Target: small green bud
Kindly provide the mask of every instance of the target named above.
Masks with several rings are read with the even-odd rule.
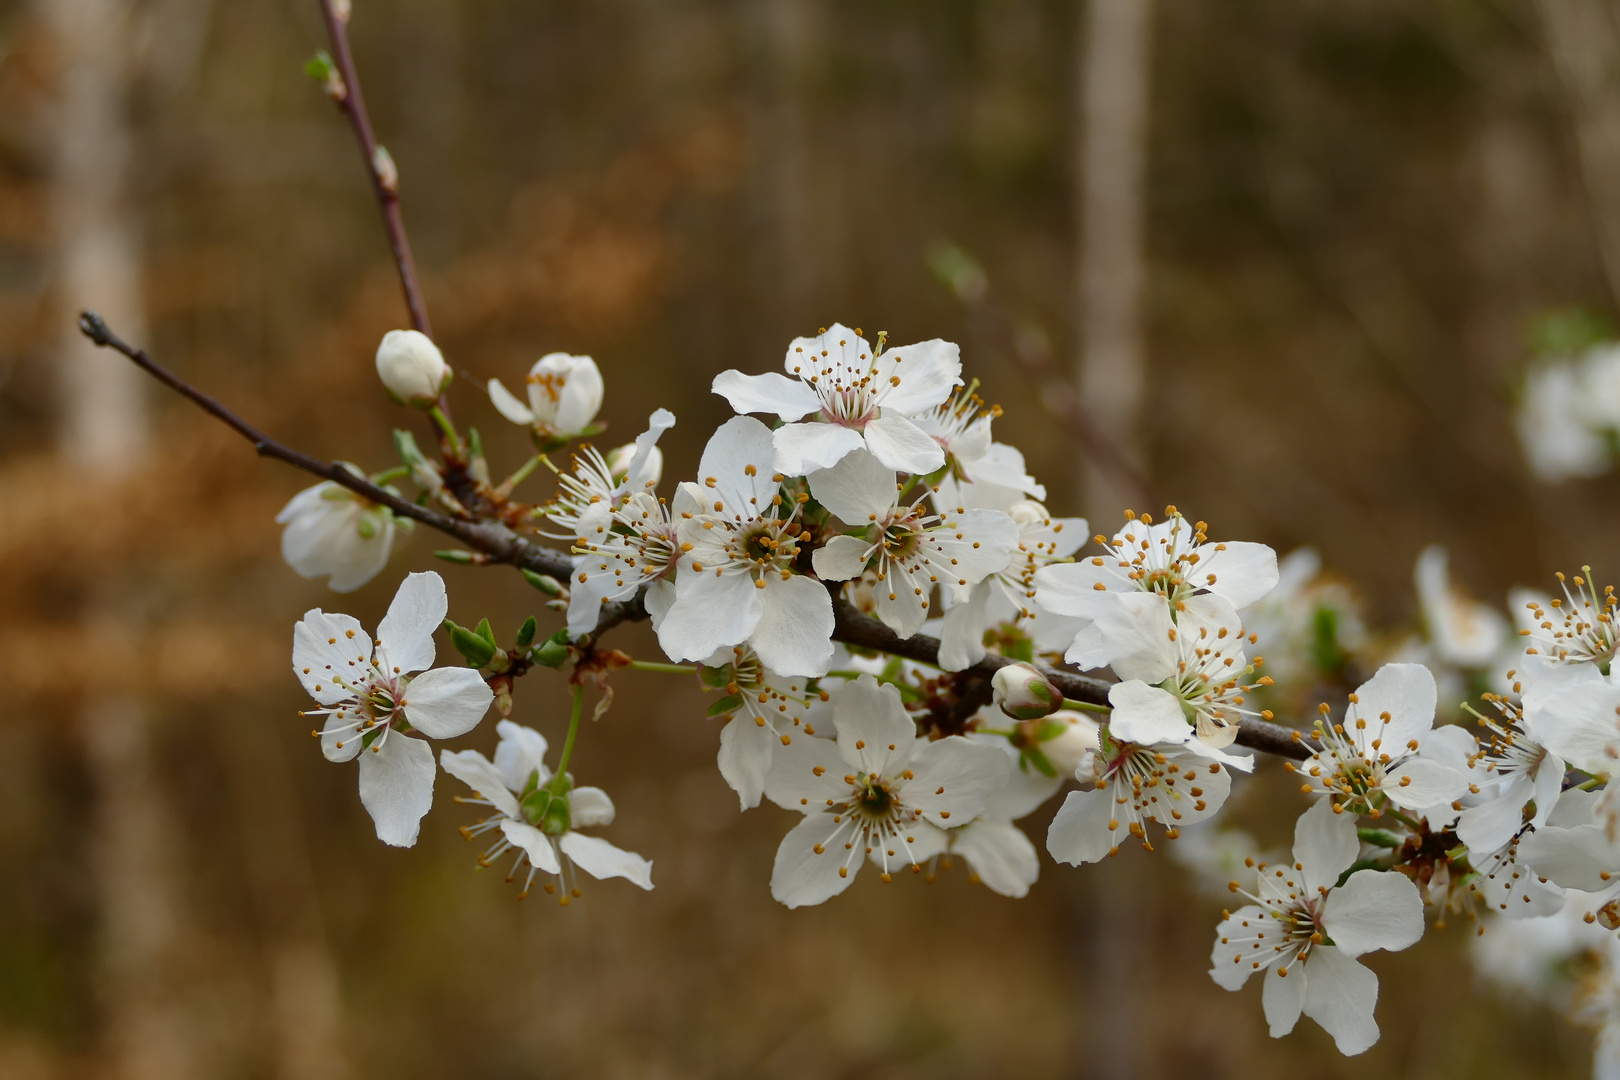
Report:
[[[1009,716],[1018,720],[1040,719],[1057,711],[1062,707],[1062,697],[1040,671],[1025,662],[999,667],[992,679],[994,702]]]
[[[549,575],[543,575],[526,568],[520,568],[523,577],[530,585],[549,596],[554,597],[560,596],[563,591],[561,583]]]
[[[537,622],[535,616],[529,616],[522,625],[517,634],[516,643],[520,648],[529,646],[532,642],[537,631]]]
[[[447,619],[443,625],[457,651],[466,658],[472,667],[482,667],[490,662],[497,650],[494,645],[479,634]]]
[[[447,562],[460,565],[470,565],[475,561],[472,553],[461,550],[439,550],[432,553],[436,557]]]

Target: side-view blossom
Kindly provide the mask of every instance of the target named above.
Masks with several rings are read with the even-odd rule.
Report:
[[[435,770],[431,748],[419,737],[446,739],[465,734],[478,724],[493,701],[493,692],[476,670],[464,667],[432,668],[436,652],[433,636],[449,611],[445,584],[436,572],[410,574],[401,585],[378,629],[375,644],[354,617],[311,609],[293,629],[293,668],[306,690],[322,707],[303,714],[326,717],[319,735],[324,756],[333,761],[359,760],[360,799],[374,820],[379,839],[390,845],[408,847],[416,842],[420,820],[431,806]]]
[[[976,381],[972,386],[954,392],[935,408],[913,418],[914,422],[938,442],[945,453],[949,470],[947,474],[954,486],[960,484],[984,490],[992,488],[1009,494],[1008,504],[1023,498],[1046,499],[1046,489],[1027,473],[1023,456],[1016,448],[992,441],[991,421],[1001,414],[999,406],[986,409],[982,399],[974,392]],[[950,505],[967,505],[953,501]]]
[[[1443,662],[1466,668],[1484,667],[1497,658],[1512,640],[1508,621],[1496,610],[1469,597],[1449,579],[1447,551],[1438,545],[1431,545],[1420,554],[1413,573],[1428,639]]]
[[[958,346],[938,339],[877,351],[856,331],[837,323],[815,337],[794,339],[785,358],[786,374],[747,375],[733,368],[714,378],[713,391],[726,398],[738,413],[770,413],[787,422],[774,434],[774,470],[793,477],[833,466],[854,449],[864,447],[892,470],[920,474],[933,473],[945,464],[944,450],[913,418],[939,405],[962,380]]]
[[[1018,530],[1017,545],[1007,566],[974,585],[966,603],[952,604],[945,613],[941,636],[940,665],[947,671],[961,670],[979,662],[986,655],[985,634],[996,627],[1018,624],[1040,648],[1065,649],[1075,632],[1072,620],[1055,615],[1037,616],[1035,574],[1042,567],[1070,557],[1084,542],[1088,525],[1084,518],[1052,518],[1041,504],[1019,499],[1004,508]],[[934,505],[941,508],[1003,509],[974,502],[948,502],[943,485],[935,492]],[[954,494],[977,497],[985,490],[983,485],[953,485]]]
[[[790,508],[781,491],[782,476],[770,470],[775,451],[770,430],[752,417],[734,417],[721,426],[705,447],[698,472],[703,482],[685,487],[703,509],[678,513],[676,523],[682,551],[676,579],[675,598],[658,629],[661,647],[674,660],[703,660],[721,648],[748,642],[771,670],[786,676],[818,676],[827,672],[833,653],[831,639],[834,623],[830,596],[821,584],[796,572],[802,528],[797,501]]]
[[[283,558],[292,569],[306,579],[328,576],[328,587],[341,594],[357,589],[377,575],[388,561],[397,526],[409,528],[410,519],[397,519],[386,507],[374,504],[344,486],[328,481],[300,491],[277,515],[276,522],[285,526],[281,544]],[[344,464],[352,472],[362,476],[358,468]]]
[[[1342,721],[1330,725],[1319,719],[1314,734],[1321,747],[1297,767],[1307,792],[1327,795],[1335,810],[1380,817],[1388,808],[1420,812],[1458,800],[1468,790],[1469,778],[1451,766],[1419,753],[1433,731],[1437,694],[1434,676],[1422,664],[1386,664],[1350,696]]]
[[[580,537],[585,516],[620,509],[634,495],[652,493],[661,472],[661,458],[656,444],[663,433],[675,425],[675,417],[668,410],[660,409],[650,415],[648,428],[634,442],[613,452],[624,463],[617,467],[591,446],[584,446],[574,457],[573,472],[558,473],[558,495],[544,507],[543,516],[562,531],[542,533],[560,539]]]
[[[507,420],[529,428],[538,445],[555,445],[588,432],[604,399],[604,385],[599,369],[591,357],[552,352],[535,362],[526,378],[527,404],[520,400],[497,379],[489,380],[488,391],[492,404]]]
[[[1526,623],[1519,631],[1529,655],[1537,656],[1556,664],[1605,664],[1614,658],[1620,643],[1620,599],[1615,596],[1613,585],[1607,586],[1600,595],[1592,580],[1590,567],[1583,567],[1583,574],[1575,575],[1572,582],[1562,573],[1557,574],[1564,596],[1560,599],[1551,599],[1545,607],[1533,600],[1529,602]]]
[[[500,834],[479,860],[487,866],[514,848],[518,852],[506,880],[513,881],[526,864],[528,868],[519,898],[526,896],[537,872],[556,878],[542,886],[547,894],[556,894],[564,907],[581,895],[575,868],[601,880],[621,876],[645,890],[652,890],[651,862],[577,829],[611,825],[616,807],[602,788],[574,786],[569,774],[553,775],[543,761],[548,743],[538,731],[503,720],[497,726],[500,740],[493,763],[477,751],[440,752],[441,767],[474,790],[476,798],[457,800],[490,807],[494,814],[460,831],[469,839],[496,830]]]
[[[811,555],[815,572],[826,581],[843,581],[860,576],[871,564],[876,571],[875,606],[876,616],[903,638],[916,634],[930,614],[935,583],[952,594],[957,602],[968,602],[971,587],[1009,565],[1019,532],[1009,515],[991,510],[964,510],[935,516],[926,506],[926,491],[909,504],[902,502],[895,472],[867,451],[855,449],[834,468],[813,472],[807,479],[815,499],[859,534],[834,536]]]
[[[416,330],[391,330],[384,335],[376,353],[375,362],[378,375],[391,398],[398,403],[421,409],[432,408],[452,381],[453,371],[431,339]]]
[[[738,794],[743,811],[758,806],[776,749],[792,742],[795,735],[815,736],[815,726],[808,721],[813,704],[827,698],[827,691],[811,689],[807,679],[778,676],[769,670],[750,646],[739,645],[719,651],[704,662],[703,682],[725,692],[725,696],[710,707],[710,715],[729,718],[721,731],[717,764],[724,780]]]
[[[1110,541],[1097,537],[1106,553],[1042,567],[1035,575],[1038,605],[1047,611],[1084,620],[1065,658],[1083,668],[1101,667],[1109,663],[1106,645],[1095,621],[1123,595],[1140,592],[1161,593],[1173,604],[1202,591],[1219,597],[1238,610],[1265,597],[1279,581],[1276,553],[1266,545],[1248,542],[1209,543],[1203,522],[1190,523],[1172,507],[1166,520],[1155,525],[1147,515],[1129,521]]]
[[[1536,828],[1542,826],[1559,801],[1565,773],[1565,761],[1534,738],[1518,706],[1497,695],[1488,695],[1499,717],[1480,716],[1479,723],[1487,732],[1487,743],[1471,761],[1470,779],[1477,792],[1466,798],[1457,825],[1458,836],[1472,851],[1491,852],[1503,847],[1527,822]],[[1534,803],[1533,813],[1526,815],[1526,807]]]
[[[915,870],[945,847],[943,828],[979,817],[989,797],[1007,782],[1005,755],[1000,750],[955,735],[936,741],[919,738],[895,688],[864,676],[840,689],[833,702],[837,741],[805,737],[778,748],[765,784],[765,795],[778,805],[806,815],[779,845],[771,882],[772,896],[790,908],[821,903],[846,889],[867,858],[880,868],[882,881],[891,881],[891,871],[907,864]]]
[[[1263,1007],[1273,1038],[1291,1033],[1302,1013],[1318,1021],[1344,1055],[1358,1055],[1376,1043],[1380,1033],[1373,1014],[1378,992],[1377,977],[1355,958],[1378,949],[1401,951],[1415,943],[1424,931],[1422,900],[1414,883],[1399,873],[1360,870],[1338,883],[1360,852],[1354,817],[1335,814],[1321,801],[1304,813],[1296,826],[1292,865],[1258,864],[1256,889],[1249,893],[1233,882],[1231,888],[1251,902],[1223,917],[1211,956],[1211,976],[1223,989],[1238,990],[1255,972],[1264,972]]]
[[[1070,792],[1051,823],[1047,839],[1048,850],[1057,861],[1078,865],[1115,855],[1126,835],[1137,839],[1147,851],[1153,849],[1144,827],[1150,820],[1165,827],[1168,839],[1177,838],[1181,826],[1201,822],[1216,813],[1231,791],[1227,766],[1247,772],[1253,768],[1253,759],[1233,755],[1196,740],[1142,744],[1118,740],[1104,726],[1097,748],[1084,755],[1075,772],[1076,779],[1092,788]]]

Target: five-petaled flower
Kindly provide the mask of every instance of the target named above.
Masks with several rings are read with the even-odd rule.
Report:
[[[931,473],[945,465],[945,451],[913,418],[939,406],[962,380],[958,346],[938,339],[878,352],[857,332],[837,323],[814,338],[796,338],[788,348],[785,364],[788,374],[747,375],[733,368],[713,380],[713,391],[725,397],[738,413],[773,413],[787,423],[774,433],[774,469],[792,477],[833,466],[850,452],[863,446],[891,469],[918,474]]]
[[[304,714],[326,717],[324,728],[317,732],[326,758],[344,762],[359,757],[359,797],[374,820],[378,837],[387,844],[408,847],[416,842],[420,820],[431,806],[435,770],[431,748],[413,733],[442,740],[467,733],[481,721],[493,699],[493,692],[476,670],[464,667],[432,668],[435,657],[434,633],[447,615],[448,603],[444,583],[437,573],[413,573],[403,581],[379,627],[375,643],[352,616],[311,609],[294,628],[293,667],[304,687],[322,707]]]
[[[551,449],[571,438],[593,430],[592,423],[603,401],[604,384],[599,370],[592,357],[553,353],[542,357],[532,367],[526,379],[527,404],[517,398],[496,378],[487,383],[491,402],[506,419],[529,428],[537,445]]]
[[[1211,976],[1223,989],[1238,990],[1255,972],[1264,972],[1263,1008],[1273,1038],[1291,1033],[1302,1013],[1317,1021],[1333,1038],[1341,1053],[1354,1056],[1373,1046],[1380,1034],[1373,1014],[1378,990],[1376,976],[1355,958],[1375,950],[1401,951],[1418,941],[1424,930],[1422,900],[1413,881],[1397,873],[1363,869],[1338,882],[1356,861],[1360,849],[1353,817],[1333,814],[1325,804],[1317,803],[1300,818],[1296,826],[1292,865],[1259,864],[1257,890],[1247,893],[1234,881],[1231,889],[1252,902],[1224,916],[1211,957]]]

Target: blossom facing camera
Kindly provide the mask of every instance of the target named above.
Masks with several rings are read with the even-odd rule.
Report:
[[[594,420],[603,402],[604,384],[598,367],[592,357],[553,353],[543,357],[533,365],[526,379],[528,403],[521,401],[496,379],[491,379],[487,387],[492,403],[507,420],[530,428],[537,445],[554,450],[573,437],[595,433]]]
[[[454,377],[452,370],[430,338],[416,330],[392,330],[384,335],[376,353],[376,367],[378,375],[391,398],[398,403],[420,409],[429,409],[435,405]]]
[[[422,737],[448,740],[475,728],[493,701],[494,693],[474,668],[432,668],[436,652],[433,635],[447,615],[448,603],[444,582],[436,572],[410,574],[400,587],[379,627],[375,642],[352,616],[311,609],[294,628],[292,661],[296,676],[321,707],[302,714],[325,717],[324,728],[316,732],[325,756],[336,763],[359,759],[359,797],[375,822],[378,838],[391,846],[410,847],[416,842],[420,820],[431,807],[435,772],[432,751]]]
[[[1063,700],[1062,696],[1039,670],[1027,663],[1014,663],[999,668],[991,680],[995,704],[1010,717],[1019,720],[1039,719],[1060,710]]]

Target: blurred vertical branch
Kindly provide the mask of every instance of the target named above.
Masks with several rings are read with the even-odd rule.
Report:
[[[1079,136],[1077,143],[1078,307],[1080,342],[1076,383],[1084,405],[1106,442],[1120,448],[1134,471],[1141,472],[1145,458],[1140,429],[1141,404],[1145,390],[1145,363],[1141,315],[1144,269],[1144,184],[1148,137],[1148,109],[1152,0],[1091,0],[1081,26],[1077,72]],[[1095,518],[1147,495],[1089,457],[1080,463],[1086,506]]]
[[[1537,0],[1547,48],[1562,85],[1573,118],[1582,171],[1597,224],[1598,240],[1612,295],[1620,306],[1620,14],[1611,0]]]

